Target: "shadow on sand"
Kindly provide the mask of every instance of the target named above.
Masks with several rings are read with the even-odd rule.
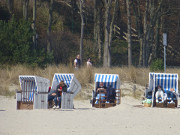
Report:
[[[1,111],[7,111],[5,110],[0,110]]]

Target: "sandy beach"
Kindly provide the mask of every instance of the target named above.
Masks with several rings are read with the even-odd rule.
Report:
[[[122,98],[122,102],[120,105],[113,107],[104,109],[92,108],[88,100],[74,100],[75,110],[55,110],[51,109],[45,110],[16,110],[16,99],[0,96],[0,135],[94,135],[98,134],[103,135],[115,135],[119,134],[126,135],[163,135],[167,135],[171,134],[178,135],[180,132],[180,123],[179,108],[174,109],[166,108],[157,108],[143,107],[140,100],[135,99],[127,96]]]

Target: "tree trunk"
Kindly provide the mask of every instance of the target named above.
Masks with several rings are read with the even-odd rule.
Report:
[[[97,4],[98,0],[93,0],[94,2],[94,47],[97,48],[97,39],[98,41],[97,32],[97,12],[98,8],[97,10]]]
[[[149,31],[148,31],[147,35],[148,35],[146,42],[147,40],[146,45],[146,61],[145,65],[148,66],[152,59],[151,55],[152,57],[152,51],[151,51],[153,47],[154,35],[154,28],[151,28],[151,26],[148,26]],[[153,19],[153,15],[155,10],[154,0],[149,0],[149,11],[150,17],[149,24],[150,24],[154,23],[151,21],[153,21],[152,17]],[[155,28],[155,25],[154,26]]]
[[[104,53],[103,66],[106,67],[110,67],[109,62],[109,56],[108,56],[110,52],[109,52],[110,50],[109,45],[110,47],[109,43],[110,39],[109,41],[110,29],[110,14],[112,2],[112,0],[105,0],[105,36],[104,49]]]
[[[143,39],[142,35],[139,39],[140,48],[139,61],[139,66],[142,66],[143,64]]]
[[[132,64],[132,46],[131,31],[131,20],[130,9],[130,5],[129,0],[126,0],[127,8],[127,22],[128,20],[127,27],[128,27],[127,32],[128,47],[128,66],[130,67]]]
[[[33,37],[33,47],[36,48],[36,31],[35,27],[36,17],[36,0],[33,0],[33,19],[32,28],[35,32],[34,36]]]
[[[158,18],[160,17],[160,13],[162,5],[164,0],[160,0],[157,4],[158,4],[156,8],[155,7],[149,8],[148,8],[150,12],[151,13],[150,18],[149,24],[148,25],[146,21],[146,24],[147,28],[145,34],[143,35],[145,35],[144,39],[145,43],[144,45],[146,49],[145,50],[145,54],[146,52],[145,57],[145,66],[148,66],[149,63],[148,63],[150,55],[150,52],[152,44],[150,43],[154,29],[155,26]]]
[[[101,25],[100,27],[101,23],[100,11],[98,11],[97,22],[97,37],[98,43],[97,41],[98,45],[98,54],[99,62],[103,61],[102,60],[102,43],[101,32],[102,34],[101,29]]]
[[[104,50],[103,65],[105,67],[111,67],[111,53],[110,49],[112,41],[113,29],[115,17],[115,15],[117,11],[119,5],[119,1],[117,0],[115,0],[114,8],[113,9],[115,10],[111,11],[111,10],[113,3],[112,5],[112,0],[105,0],[105,25],[104,23],[105,31],[105,35]],[[111,15],[112,12],[112,17]]]
[[[114,11],[113,9],[112,15],[112,19],[110,24],[110,28],[109,41],[109,45],[108,49],[109,47],[108,56],[108,65],[110,68],[111,64],[111,53],[110,48],[112,43],[113,29],[115,18],[115,16],[117,12],[119,5],[119,1],[117,0],[115,0]]]
[[[28,20],[28,12],[29,0],[24,0],[23,3],[23,16],[26,21]]]
[[[131,1],[133,2],[132,5],[133,3],[133,8],[136,19],[136,27],[138,34],[139,43],[140,47],[139,60],[139,66],[142,66],[143,64],[143,60],[142,62],[143,58],[143,35],[144,37],[143,29],[142,18],[140,8],[140,4],[139,0]]]
[[[50,38],[51,30],[53,15],[52,17],[53,7],[54,0],[50,0],[49,7],[49,14],[48,25],[47,34],[48,38],[47,43],[47,53],[50,53],[51,51],[51,36]]]
[[[160,39],[160,36],[159,38],[160,34],[160,18],[158,18],[156,26],[156,30],[155,39],[155,52],[154,50],[155,53],[153,57],[154,58],[156,59],[159,58],[159,49],[160,43],[159,45],[160,41],[159,43]]]
[[[11,15],[12,13],[13,15],[14,4],[14,0],[8,0],[8,9]]]
[[[72,11],[72,25],[71,23],[72,27],[71,25],[72,33],[74,33],[74,21],[75,21],[74,17],[76,6],[75,7],[76,3],[76,0],[71,0],[71,4],[72,8],[71,13]]]
[[[149,7],[149,3],[147,0],[145,6],[144,20],[144,35],[142,49],[143,47],[143,54],[142,52],[143,56],[143,67],[147,66],[145,65],[146,59],[146,40],[147,26],[147,19]]]
[[[101,33],[101,27],[103,27],[99,25],[101,25],[102,18],[101,20],[101,5],[102,5],[100,0],[94,0],[94,47],[97,52],[98,50],[98,58],[100,63],[102,60],[102,42],[101,35],[102,31]]]
[[[83,9],[84,1],[85,0],[80,0],[80,10],[81,24],[81,31],[80,44],[80,55],[81,63],[83,60],[83,56],[82,58],[83,54],[83,44],[84,30],[84,17],[82,9]],[[83,64],[83,63],[82,62],[82,64]]]

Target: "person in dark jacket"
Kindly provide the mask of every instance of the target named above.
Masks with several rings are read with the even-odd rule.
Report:
[[[107,99],[106,103],[110,103],[110,102],[114,101],[116,94],[115,89],[110,86],[107,88]]]
[[[55,93],[55,95],[54,100],[55,104],[53,108],[54,110],[55,108],[59,109],[61,104],[61,98],[62,92],[67,92],[67,87],[64,82],[65,81],[61,81],[57,87]]]
[[[78,54],[74,61],[74,65],[75,69],[79,69],[81,66],[81,64],[80,55]]]

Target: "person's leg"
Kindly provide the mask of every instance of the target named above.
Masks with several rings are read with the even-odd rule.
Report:
[[[171,100],[172,102],[173,98],[173,94],[174,93],[170,92]]]
[[[99,94],[97,94],[95,104],[98,104],[99,100]]]
[[[57,101],[58,103],[57,98],[57,97],[54,98],[55,106],[57,106]]]
[[[58,97],[58,105],[60,108],[61,104],[61,97]]]
[[[175,95],[174,96],[173,92],[170,93],[171,99],[171,103],[175,102],[174,101]]]
[[[50,101],[54,99],[54,98],[55,97],[50,94],[48,94],[48,101]]]
[[[101,95],[101,100],[104,100],[105,98],[105,94],[103,92]]]
[[[160,95],[162,99],[162,102],[164,102],[164,94],[161,90]]]
[[[158,102],[159,92],[157,91],[155,96],[156,100],[156,102]]]

